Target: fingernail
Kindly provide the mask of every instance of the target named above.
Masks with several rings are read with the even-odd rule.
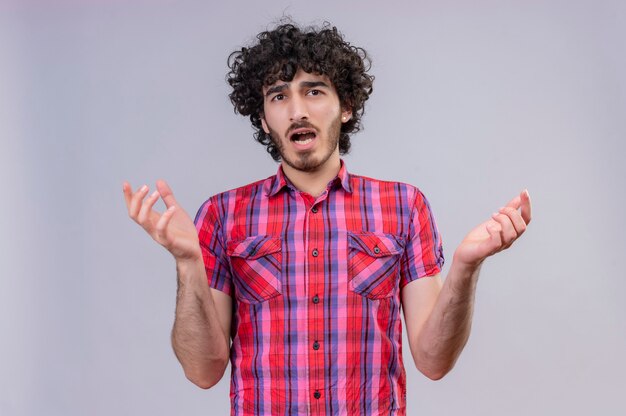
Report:
[[[150,197],[152,198],[156,197],[159,193],[158,190],[155,190],[151,195]]]
[[[148,189],[147,185],[143,185],[140,190],[142,192],[146,191]]]

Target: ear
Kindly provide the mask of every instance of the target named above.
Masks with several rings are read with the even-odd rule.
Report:
[[[345,108],[341,113],[341,119],[342,123],[345,123],[349,121],[352,117],[352,110],[349,108]]]
[[[268,126],[263,115],[261,115],[261,119],[262,127],[264,131],[266,134],[270,134],[270,131]]]

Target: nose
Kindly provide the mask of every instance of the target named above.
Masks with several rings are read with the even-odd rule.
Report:
[[[290,121],[294,122],[302,120],[308,120],[309,116],[308,113],[308,109],[304,97],[296,95],[291,99],[290,105],[291,103],[290,110]]]

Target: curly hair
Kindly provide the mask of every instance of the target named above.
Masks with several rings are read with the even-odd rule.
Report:
[[[350,148],[350,134],[361,129],[361,118],[364,112],[364,104],[372,92],[373,76],[366,73],[371,68],[371,61],[364,49],[350,45],[335,27],[326,22],[320,29],[308,28],[303,30],[291,23],[281,24],[274,29],[262,32],[257,35],[258,42],[250,47],[244,47],[230,54],[227,61],[230,71],[227,75],[227,80],[233,90],[229,96],[236,112],[244,116],[248,115],[255,130],[254,136],[257,141],[266,146],[267,151],[275,161],[281,161],[279,151],[268,134],[262,129],[263,103],[264,103],[263,88],[280,80],[288,82],[293,79],[298,69],[311,73],[327,76],[336,89],[342,108],[349,108],[353,114],[349,121],[342,124],[339,141],[339,150],[342,155],[348,153]]]

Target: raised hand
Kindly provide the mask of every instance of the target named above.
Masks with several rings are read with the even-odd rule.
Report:
[[[521,194],[512,199],[505,207],[501,208],[498,213],[492,214],[492,218],[486,221],[475,228],[465,237],[455,252],[454,256],[455,260],[471,266],[479,265],[485,258],[510,247],[516,239],[522,235],[531,220],[531,206],[530,197],[526,189]]]
[[[160,180],[156,181],[157,189],[144,200],[149,191],[148,186],[144,185],[133,193],[129,182],[123,182],[123,190],[128,213],[131,218],[146,230],[152,238],[167,249],[178,261],[197,260],[202,258],[197,232],[194,224],[191,218],[177,202],[170,188],[165,181]],[[162,214],[152,209],[160,196],[168,209]]]

